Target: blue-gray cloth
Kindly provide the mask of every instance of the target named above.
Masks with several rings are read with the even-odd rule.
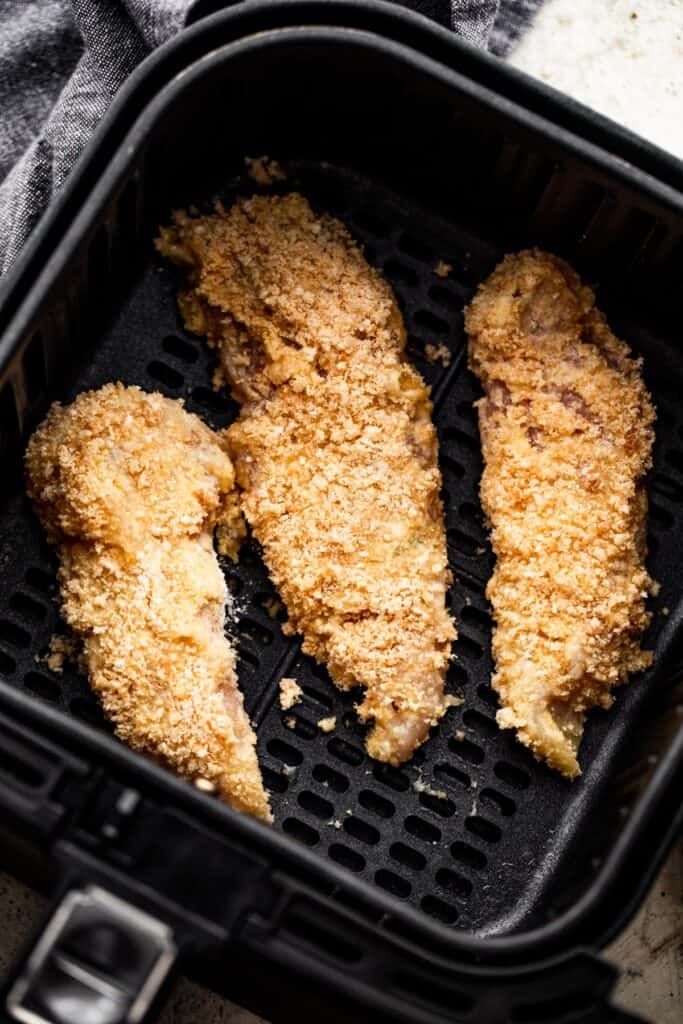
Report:
[[[146,54],[182,29],[196,0],[0,0],[0,225],[0,275],[9,268],[52,197],[59,190],[120,85]],[[504,57],[544,0],[403,0],[404,4],[449,26],[471,43]]]

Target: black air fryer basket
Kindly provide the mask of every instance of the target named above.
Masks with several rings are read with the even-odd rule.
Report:
[[[635,910],[680,827],[683,734],[677,727],[677,637],[683,592],[683,353],[680,348],[683,173],[679,163],[402,9],[378,3],[250,3],[206,17],[146,61],[122,91],[96,138],[0,289],[0,435],[3,444],[0,611],[0,794],[3,864],[30,881],[50,886],[55,899],[39,935],[5,985],[1,1011],[9,1021],[134,1022],[154,1013],[174,964],[274,1021],[300,1020],[526,1022],[634,1020],[607,1003],[616,971],[596,954]],[[56,566],[23,494],[20,459],[27,435],[52,402],[116,379],[178,398],[217,429],[231,423],[236,405],[210,388],[213,358],[200,340],[184,332],[174,304],[178,278],[155,254],[151,239],[173,208],[254,192],[243,158],[267,153],[281,161],[292,187],[344,221],[394,287],[407,323],[410,356],[432,387],[440,446],[450,559],[456,581],[450,598],[459,631],[448,689],[462,696],[409,764],[395,769],[368,759],[352,704],[267,613],[273,592],[256,545],[246,545],[238,567],[225,569],[239,608],[240,677],[276,819],[274,829],[245,818],[115,741],[85,680],[69,667],[56,676],[41,658],[59,622],[54,603]],[[532,243],[559,252],[593,285],[615,331],[641,353],[658,412],[655,466],[650,478],[650,568],[661,584],[648,641],[657,653],[653,670],[620,692],[612,711],[592,713],[581,750],[583,777],[571,784],[540,764],[495,723],[496,697],[491,689],[490,614],[483,592],[493,564],[477,496],[481,461],[474,410],[478,387],[466,368],[462,309],[502,254]],[[279,710],[278,680],[295,675],[306,697],[292,713]],[[449,367],[425,359],[425,345],[444,343],[453,353]],[[335,714],[335,732],[323,734],[316,722]],[[455,268],[444,280],[432,272],[440,259]]]

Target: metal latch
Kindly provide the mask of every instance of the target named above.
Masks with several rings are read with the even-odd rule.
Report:
[[[171,928],[145,912],[131,906],[97,885],[69,890],[60,902],[5,998],[10,1019],[31,1024],[139,1024],[151,1006],[175,959],[177,952]]]

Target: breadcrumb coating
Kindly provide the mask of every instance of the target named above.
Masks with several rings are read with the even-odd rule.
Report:
[[[254,737],[237,685],[234,651],[224,634],[227,588],[213,548],[213,529],[221,529],[224,549],[235,553],[244,527],[236,501],[233,467],[220,438],[177,402],[121,384],[110,384],[97,391],[83,393],[66,409],[56,403],[29,442],[26,455],[27,487],[48,538],[58,549],[61,605],[64,618],[82,643],[90,682],[121,739],[172,767],[185,776],[213,784],[224,799],[237,808],[270,821],[270,811],[256,758]]]
[[[282,710],[289,710],[295,705],[301,702],[303,697],[303,691],[295,679],[288,677],[282,677],[279,683],[279,702]]]
[[[241,488],[243,508],[288,611],[287,632],[303,634],[303,650],[325,665],[341,689],[362,686],[367,690],[358,714],[375,723],[366,745],[371,756],[397,765],[408,758],[444,713],[444,678],[455,630],[444,605],[449,576],[440,492],[441,482],[428,388],[404,356],[405,328],[390,286],[369,264],[342,224],[329,216],[316,216],[302,195],[239,200],[228,212],[218,205],[213,215],[194,218],[179,212],[157,241],[160,253],[188,268],[188,282],[178,299],[186,325],[218,349],[223,372],[242,408],[238,422],[228,430],[228,442]]]
[[[481,497],[497,562],[487,590],[496,624],[492,648],[496,665],[492,682],[504,705],[496,717],[501,727],[517,729],[517,737],[541,758],[570,778],[580,773],[577,755],[587,708],[611,706],[612,688],[651,664],[652,653],[640,650],[641,635],[651,619],[645,602],[652,583],[644,567],[647,506],[643,477],[650,465],[655,412],[641,377],[641,363],[611,332],[592,294],[566,262],[537,250],[507,256],[481,288],[466,312],[470,365],[483,384],[486,395],[478,404],[480,430],[485,460]]]

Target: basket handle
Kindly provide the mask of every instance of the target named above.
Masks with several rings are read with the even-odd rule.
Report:
[[[53,905],[34,942],[17,965],[5,989],[4,1006],[6,1020],[23,1024],[143,1024],[155,1019],[178,959],[178,947],[171,928],[151,915],[132,906],[98,885],[86,884],[77,888],[67,888]]]

